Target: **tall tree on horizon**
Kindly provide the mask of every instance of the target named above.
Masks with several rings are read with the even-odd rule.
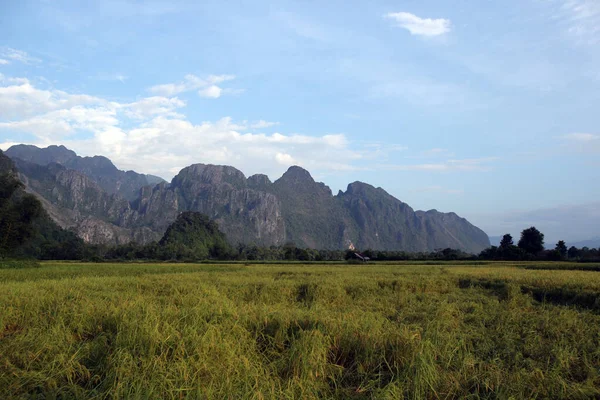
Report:
[[[539,254],[540,252],[544,250],[544,234],[539,231],[539,230],[532,226],[532,227],[526,229],[521,232],[521,237],[518,243],[518,247],[525,251],[527,253],[533,255]]]
[[[568,251],[565,241],[561,240],[559,241],[558,241],[555,247],[555,250],[560,254],[563,259],[567,257]]]
[[[504,234],[499,247],[504,249],[514,245],[514,241],[513,240],[512,235],[508,234]]]

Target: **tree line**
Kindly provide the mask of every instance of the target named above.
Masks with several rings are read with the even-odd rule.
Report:
[[[564,240],[559,240],[554,246],[554,248],[545,249],[544,242],[544,234],[534,227],[530,227],[522,231],[518,242],[515,246],[512,235],[508,234],[503,235],[499,246],[492,246],[479,254],[479,259],[490,260],[506,260],[510,261],[521,260],[536,260],[559,261],[563,260],[578,261],[600,261],[600,248],[596,249],[584,247],[580,249],[574,246],[568,248]]]
[[[185,211],[169,229],[161,241],[143,245],[132,243],[116,246],[97,246],[87,245],[85,258],[96,260],[128,261],[135,260],[191,261],[206,259],[241,261],[331,261],[357,260],[355,252],[374,261],[383,261],[490,260],[520,261],[531,260],[557,261],[561,260],[580,261],[600,261],[600,249],[578,248],[572,246],[568,248],[562,239],[551,249],[544,249],[544,234],[534,227],[523,230],[517,245],[510,234],[504,234],[499,246],[492,246],[475,255],[455,249],[448,248],[427,252],[388,251],[367,249],[362,251],[356,250],[322,249],[301,248],[290,242],[280,246],[262,246],[251,244],[240,244],[233,246],[227,243],[224,236],[218,229],[217,225],[201,214]],[[187,221],[186,227],[180,226],[183,220]]]

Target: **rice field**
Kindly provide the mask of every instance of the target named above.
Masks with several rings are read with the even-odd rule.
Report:
[[[35,267],[0,269],[0,398],[188,399],[353,399],[549,398],[584,399],[600,397],[600,273],[592,268],[578,271],[575,264],[506,263],[268,264],[105,264],[47,262]]]

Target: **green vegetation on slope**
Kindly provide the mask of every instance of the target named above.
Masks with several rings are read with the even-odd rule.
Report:
[[[216,258],[229,256],[231,249],[224,234],[219,229],[217,224],[209,219],[206,215],[195,212],[184,212],[179,215],[174,223],[169,226],[159,244],[161,253],[176,258],[205,259],[209,257]]]
[[[0,257],[26,257],[62,259],[80,259],[85,256],[86,248],[82,240],[73,233],[62,229],[56,225],[44,211],[40,202],[32,195],[24,192],[22,183],[17,179],[13,162],[0,151]]]
[[[33,233],[33,221],[42,214],[42,208],[40,203],[32,196],[23,193],[21,184],[14,176],[11,169],[0,171],[0,255],[9,253],[28,239]]]
[[[589,298],[600,294],[600,276],[597,272],[525,270],[503,263],[484,266],[443,264],[435,265],[280,265],[90,264],[44,263],[40,269],[0,269],[0,391],[1,398],[37,397],[158,398],[391,398],[594,398],[600,396],[600,314]]]

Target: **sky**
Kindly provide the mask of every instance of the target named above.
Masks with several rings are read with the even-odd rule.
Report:
[[[193,163],[231,164],[246,174],[265,173],[274,181],[291,165],[301,165],[336,192],[357,179],[381,188],[417,209],[455,211],[492,235],[518,232],[534,224],[550,239],[583,240],[600,235],[600,49],[600,4],[599,0],[413,1],[164,1],[17,1],[0,0],[0,149],[19,142],[41,146],[61,143],[83,156],[105,155],[122,169],[154,174],[169,180],[182,168]]]

